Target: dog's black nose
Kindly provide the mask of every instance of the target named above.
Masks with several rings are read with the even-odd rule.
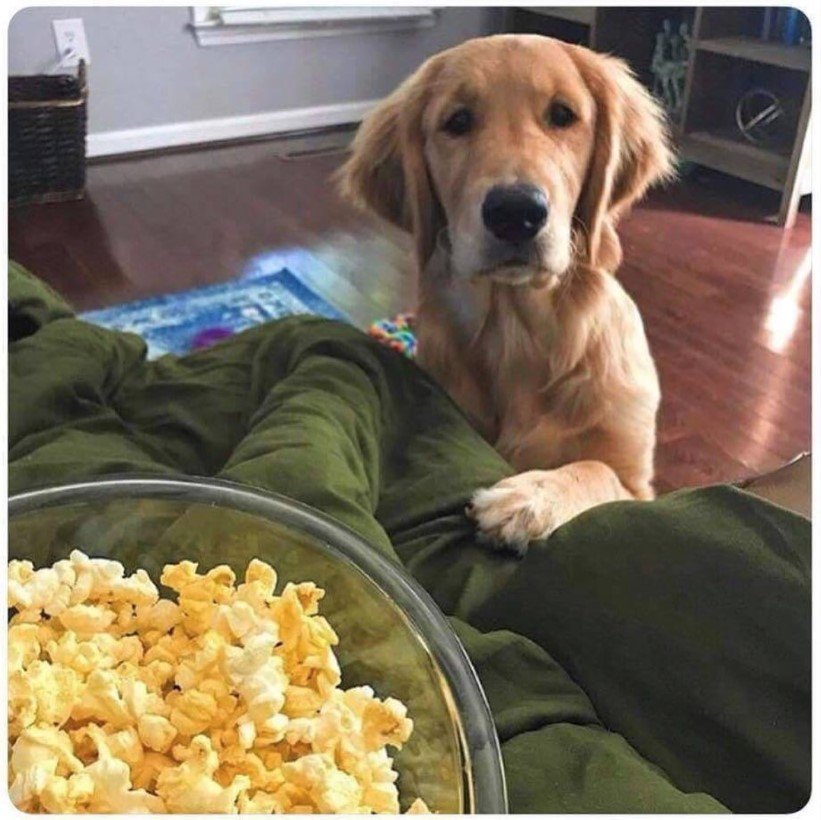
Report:
[[[482,208],[482,219],[487,229],[498,239],[508,242],[522,242],[532,239],[547,221],[548,211],[548,203],[544,192],[534,185],[521,183],[507,186],[497,185],[490,189],[485,198]]]

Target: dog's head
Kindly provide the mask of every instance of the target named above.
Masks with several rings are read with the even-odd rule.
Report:
[[[432,57],[373,111],[362,124],[340,177],[343,193],[360,205],[414,234],[420,267],[426,264],[443,229],[447,229],[453,274],[462,277],[487,277],[506,284],[555,283],[576,261],[615,270],[622,256],[614,228],[619,216],[655,182],[670,174],[673,160],[660,108],[621,60],[536,35],[501,35],[473,40]]]

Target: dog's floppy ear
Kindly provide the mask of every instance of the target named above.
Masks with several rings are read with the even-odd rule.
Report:
[[[370,112],[359,127],[351,147],[351,154],[336,176],[341,194],[363,210],[370,210],[387,221],[405,230],[412,230],[406,211],[406,197],[400,134],[400,120],[404,94],[401,87]]]
[[[442,209],[434,192],[424,155],[424,137],[422,120],[436,63],[431,59],[374,109],[363,121],[352,144],[350,156],[338,173],[337,180],[341,193],[361,208],[371,211],[389,222],[414,235],[419,263],[423,268],[434,251],[437,233],[444,224]]]
[[[596,102],[595,144],[585,185],[579,200],[576,216],[583,226],[588,264],[614,271],[621,260],[621,250],[615,228],[621,215],[655,183],[668,179],[673,176],[674,160],[663,110],[623,61],[570,45],[572,55]]]

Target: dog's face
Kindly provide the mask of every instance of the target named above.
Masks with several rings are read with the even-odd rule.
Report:
[[[423,112],[424,153],[435,193],[444,211],[451,248],[451,269],[459,277],[486,276],[503,283],[520,284],[533,278],[551,280],[564,274],[572,260],[572,220],[592,153],[597,106],[572,59],[556,41],[540,38],[531,40],[479,41],[474,47],[455,50],[443,63],[436,80],[436,90]]]
[[[446,238],[453,276],[484,278],[509,285],[554,283],[579,259],[614,269],[621,256],[613,228],[620,213],[654,181],[669,172],[671,159],[659,108],[620,61],[545,37],[526,35],[502,35],[469,41],[432,58],[365,120],[355,140],[351,157],[342,170],[343,190],[354,200],[415,234],[420,265],[424,266],[439,239]]]

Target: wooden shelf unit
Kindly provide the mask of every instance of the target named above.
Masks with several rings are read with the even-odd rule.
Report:
[[[702,39],[695,42],[696,49],[708,51],[738,58],[808,73],[811,69],[811,51],[809,47],[785,45],[780,43],[763,41],[759,38],[743,35]]]
[[[685,108],[678,135],[684,158],[779,191],[782,200],[775,221],[787,228],[793,224],[802,193],[811,193],[809,170],[809,126],[811,107],[811,49],[802,45],[790,45],[761,38],[760,33],[769,27],[766,8],[728,8],[698,7],[694,19],[692,49],[685,90]],[[755,145],[744,138],[735,126],[728,128],[728,117],[744,92],[754,88],[769,89],[778,96],[784,109],[780,134],[776,143],[768,146]]]
[[[597,9],[594,7],[521,7],[524,11],[543,16],[550,16],[567,21],[591,26],[595,19]]]
[[[781,190],[785,184],[789,169],[789,157],[771,150],[761,148],[749,142],[719,133],[703,131],[695,131],[679,136],[680,151],[692,162],[715,168],[719,168],[732,175],[774,190]]]
[[[664,19],[671,19],[676,25],[684,19],[692,21],[695,7],[514,7],[509,9],[507,29],[521,33],[539,33],[587,46],[596,50],[614,54],[626,60],[645,83],[653,83],[649,67],[655,45],[655,34],[659,30]]]
[[[691,54],[680,121],[672,124],[682,158],[781,192],[781,203],[774,221],[786,227],[793,223],[801,194],[810,193],[809,156],[809,127],[811,108],[811,48],[801,45],[787,45],[777,41],[762,39],[761,33],[769,28],[770,12],[763,7],[515,7],[508,13],[508,31],[541,33],[615,54],[628,61],[641,79],[649,85],[653,80],[649,68],[655,44],[655,35],[666,18],[676,26],[684,19],[692,22]],[[785,109],[777,142],[767,146],[757,145],[744,138],[735,125],[735,108],[742,94],[753,88],[767,88],[779,96]]]

